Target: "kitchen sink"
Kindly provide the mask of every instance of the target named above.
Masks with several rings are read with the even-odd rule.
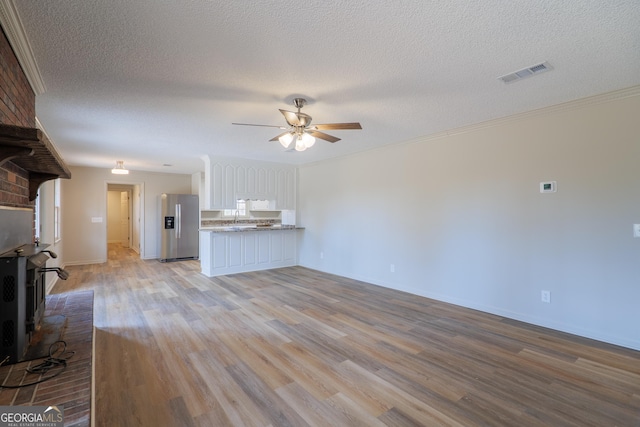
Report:
[[[225,227],[231,230],[237,230],[250,229],[254,228],[253,229],[257,228],[255,224],[251,224],[247,225],[237,225]]]

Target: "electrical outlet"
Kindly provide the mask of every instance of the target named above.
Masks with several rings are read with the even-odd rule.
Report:
[[[541,301],[545,303],[550,303],[550,291],[546,290],[542,290],[541,293]]]
[[[390,264],[390,272],[393,272],[391,273],[395,272],[395,264]]]
[[[324,257],[324,253],[322,252],[320,252],[320,259],[323,259]]]

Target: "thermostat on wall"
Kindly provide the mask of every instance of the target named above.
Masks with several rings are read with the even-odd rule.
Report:
[[[540,192],[543,193],[553,193],[557,191],[557,188],[556,181],[549,181],[545,182],[540,182]]]

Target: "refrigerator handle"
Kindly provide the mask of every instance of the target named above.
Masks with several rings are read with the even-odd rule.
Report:
[[[182,226],[181,219],[181,204],[176,204],[176,238],[181,238],[181,224]]]

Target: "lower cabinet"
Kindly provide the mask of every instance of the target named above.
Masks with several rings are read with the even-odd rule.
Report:
[[[297,230],[278,230],[276,231],[256,231],[226,232],[218,233],[206,231],[200,231],[200,258],[202,273],[210,277],[221,275],[297,265]]]

